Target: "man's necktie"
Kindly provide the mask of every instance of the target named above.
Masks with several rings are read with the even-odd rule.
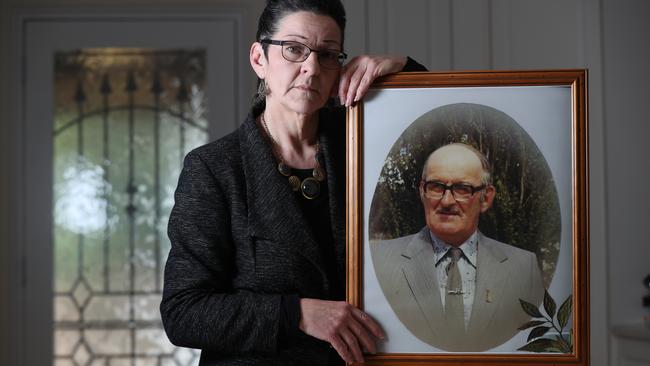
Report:
[[[462,252],[459,248],[453,247],[448,250],[451,257],[451,261],[448,267],[447,272],[448,275],[445,302],[445,317],[449,332],[456,336],[461,335],[465,333],[464,310],[462,290],[462,282],[459,269],[458,268],[458,261],[462,255]]]

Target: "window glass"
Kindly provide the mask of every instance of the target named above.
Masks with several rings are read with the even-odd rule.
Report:
[[[55,56],[55,109],[53,125],[54,153],[54,338],[54,365],[198,365],[198,351],[171,346],[164,333],[158,309],[161,297],[163,269],[170,245],[166,233],[167,220],[173,203],[173,194],[185,153],[207,141],[206,50],[169,50],[122,48],[100,48],[57,52]]]

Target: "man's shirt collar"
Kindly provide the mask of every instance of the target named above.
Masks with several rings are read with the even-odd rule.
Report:
[[[463,254],[463,256],[475,269],[477,264],[478,236],[478,231],[475,231],[466,241],[459,246]],[[434,254],[435,266],[438,266],[445,257],[448,251],[452,246],[438,238],[429,230],[429,233],[433,247]]]

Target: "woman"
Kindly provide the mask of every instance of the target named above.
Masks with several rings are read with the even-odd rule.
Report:
[[[236,132],[188,153],[182,171],[169,224],[169,234],[172,245],[165,271],[165,282],[161,311],[165,329],[171,341],[176,345],[202,349],[201,365],[288,365],[292,364],[323,365],[363,360],[363,351],[375,352],[375,340],[383,338],[382,329],[368,315],[346,303],[344,290],[345,256],[344,238],[345,182],[344,110],[339,107],[325,107],[330,97],[338,94],[342,104],[348,106],[359,100],[376,77],[405,69],[407,57],[357,57],[342,68],[345,13],[340,0],[270,0],[260,18],[257,37],[250,50],[250,64],[261,81],[257,99],[248,118]],[[408,68],[423,69],[420,65],[408,59]]]

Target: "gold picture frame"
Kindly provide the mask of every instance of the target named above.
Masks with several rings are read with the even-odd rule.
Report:
[[[372,85],[365,99],[347,110],[347,180],[346,184],[347,300],[375,318],[387,332],[388,340],[381,344],[378,354],[366,356],[366,365],[525,365],[538,364],[589,365],[589,238],[587,84],[587,70],[438,72],[399,73],[379,79]],[[531,182],[543,180],[535,174],[544,174],[550,194],[558,206],[532,208],[543,214],[538,221],[554,221],[553,225],[492,225],[487,229],[497,236],[515,238],[514,243],[525,241],[537,252],[547,293],[537,310],[552,321],[564,323],[562,329],[553,329],[550,323],[535,323],[520,331],[504,343],[487,350],[469,351],[449,351],[418,335],[401,320],[406,318],[400,311],[428,311],[389,303],[376,272],[371,243],[413,233],[423,222],[421,206],[417,207],[417,183],[427,149],[458,140],[471,144],[479,140],[494,154],[497,149],[513,159],[538,147],[539,153],[529,161],[541,161],[538,173],[527,167],[526,174],[532,174]],[[501,187],[504,195],[515,192],[523,202],[537,193],[524,192],[524,177],[517,182],[523,188],[509,190],[510,178],[505,173]],[[505,213],[504,202],[501,212],[494,213],[492,221],[527,214],[520,204],[518,213]],[[529,141],[527,147],[517,148],[502,141]],[[572,347],[559,349],[551,346],[560,338]],[[518,349],[534,342],[545,347],[524,351]],[[554,239],[543,239],[550,244],[536,244],[542,234]],[[400,160],[401,168],[396,168],[396,153],[405,158]],[[397,188],[387,189],[390,178]],[[501,226],[515,226],[510,233]],[[505,123],[503,128],[493,125],[488,123]],[[543,187],[538,183],[530,183],[534,187]]]

